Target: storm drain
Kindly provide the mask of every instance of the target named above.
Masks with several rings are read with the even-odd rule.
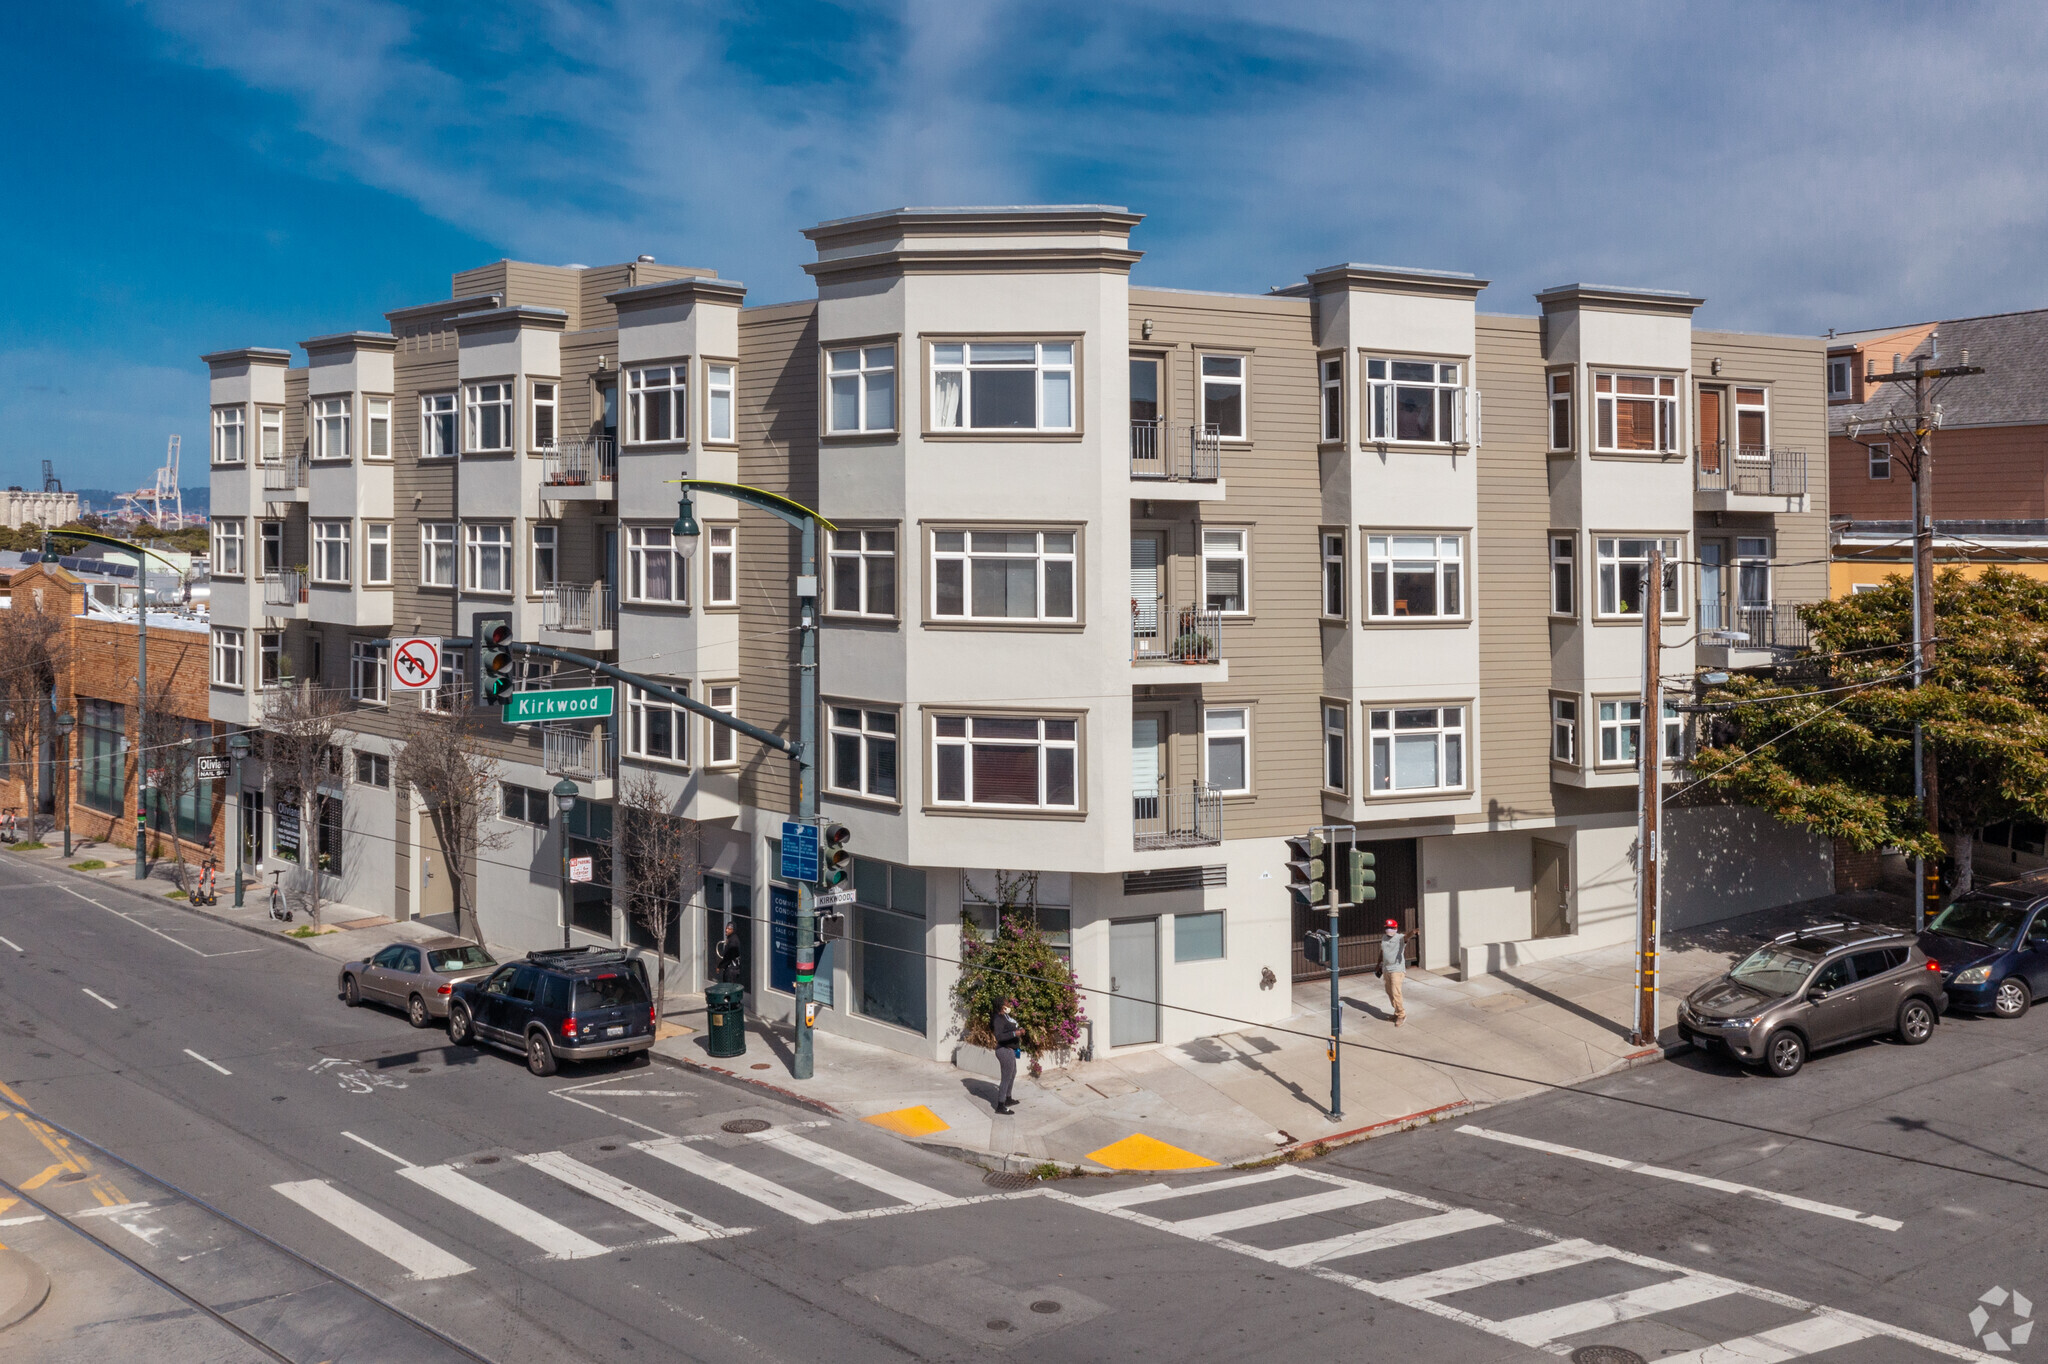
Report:
[[[772,1125],[767,1121],[755,1118],[743,1118],[726,1122],[721,1125],[721,1129],[724,1133],[743,1135],[758,1133],[768,1130]]]
[[[983,1182],[986,1186],[1007,1191],[1015,1191],[1032,1187],[1037,1181],[1030,1173],[1018,1171],[990,1171],[985,1173]]]
[[[1573,1350],[1570,1356],[1571,1364],[1646,1364],[1644,1357],[1636,1352],[1625,1348],[1607,1345],[1588,1345]]]

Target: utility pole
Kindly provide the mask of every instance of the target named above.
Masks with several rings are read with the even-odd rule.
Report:
[[[1638,993],[1634,1045],[1655,1046],[1658,1033],[1656,996],[1659,938],[1663,742],[1661,665],[1661,620],[1663,609],[1665,562],[1661,540],[1650,553],[1643,605],[1644,621],[1643,673],[1640,726],[1636,748],[1639,783],[1638,894]]]

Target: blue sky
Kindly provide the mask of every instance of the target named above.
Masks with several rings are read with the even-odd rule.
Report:
[[[203,482],[204,350],[381,325],[385,309],[445,296],[450,271],[500,257],[597,263],[648,252],[746,281],[757,303],[805,295],[803,226],[903,203],[1114,202],[1140,210],[1138,282],[1255,292],[1343,259],[1469,270],[1491,279],[1482,309],[1530,313],[1535,289],[1570,280],[1686,288],[1706,295],[1703,323],[1799,333],[2048,305],[2048,109],[2038,95],[2048,53],[2048,7],[2036,4],[1487,4],[902,0],[892,3],[437,3],[203,0],[76,0],[64,6],[11,5],[0,19],[0,100],[7,119],[0,249],[15,267],[0,316],[0,482],[34,483],[47,456],[72,486],[141,483],[176,431],[195,452],[184,481]]]

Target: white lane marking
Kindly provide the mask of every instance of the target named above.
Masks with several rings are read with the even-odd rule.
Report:
[[[1190,1186],[1171,1186],[1160,1182],[1089,1197],[1085,1200],[1089,1206],[1108,1209],[1132,1207],[1155,1201],[1269,1182],[1294,1176],[1297,1171],[1282,1169],[1232,1177]]]
[[[45,1214],[38,1213],[36,1214],[0,1219],[0,1227],[23,1225],[45,1220]]]
[[[1606,1258],[1606,1248],[1581,1239],[1573,1239],[1500,1255],[1376,1284],[1377,1292],[1397,1300],[1434,1299],[1469,1290]]]
[[[10,940],[0,936],[0,943],[20,954],[24,949]]]
[[[1316,1193],[1186,1220],[1177,1224],[1193,1232],[1223,1233],[1340,1209],[1388,1198],[1392,1190],[1359,1183],[1353,1189],[1327,1189]]]
[[[231,1071],[191,1049],[187,1048],[183,1053],[189,1056],[223,1075],[232,1075]]]
[[[148,1201],[86,1208],[70,1215],[73,1220],[85,1218],[118,1217],[148,1209],[152,1206]]]
[[[735,1234],[739,1229],[729,1229],[557,1151],[519,1156],[520,1161],[576,1189],[671,1233],[677,1240],[696,1241],[715,1236]]]
[[[901,1201],[915,1205],[930,1205],[950,1201],[945,1194],[848,1154],[829,1148],[780,1127],[751,1135],[751,1139]]]
[[[1276,1264],[1288,1267],[1301,1267],[1499,1224],[1500,1217],[1472,1211],[1458,1211],[1411,1219],[1316,1241],[1269,1250],[1246,1249]]]
[[[672,1137],[664,1137],[658,1140],[635,1142],[634,1147],[670,1164],[695,1174],[801,1221],[812,1224],[841,1219],[846,1215],[837,1209],[710,1156]]]
[[[1897,1231],[1904,1225],[1901,1221],[1826,1203],[1685,1171],[1653,1165],[1467,1124],[1457,1129],[1460,1133],[1651,1177],[1774,1202],[1787,1207],[1868,1225],[1887,1231]]]
[[[562,1090],[555,1090],[554,1096],[615,1121],[624,1123],[660,1137],[665,1137],[669,1135],[661,1128],[605,1110],[570,1093]]]
[[[1871,1337],[1876,1333],[1861,1322],[1828,1316],[1815,1316],[1742,1338],[1730,1340],[1662,1360],[1659,1364],[1780,1364]]]
[[[112,1010],[119,1010],[118,1005],[88,988],[81,987],[83,993]]]
[[[229,956],[250,954],[267,950],[263,948],[248,948],[227,952],[209,953],[162,932],[129,915],[104,904],[66,885],[34,875],[35,880],[47,887],[56,889],[95,906],[186,950],[208,959]]]
[[[350,1131],[344,1130],[339,1134],[391,1160],[403,1168],[413,1168],[413,1163],[385,1149]]]
[[[408,1166],[397,1172],[403,1177],[533,1245],[555,1260],[588,1258],[609,1253],[606,1246],[532,1210],[481,1183],[474,1181],[448,1166]]]
[[[441,1279],[470,1272],[474,1267],[333,1187],[323,1179],[274,1184],[272,1189],[332,1226],[403,1267],[414,1280]]]
[[[1501,1321],[1503,1332],[1532,1346],[1542,1346],[1559,1339],[1726,1296],[1736,1291],[1736,1285],[1723,1280],[1691,1275]]]

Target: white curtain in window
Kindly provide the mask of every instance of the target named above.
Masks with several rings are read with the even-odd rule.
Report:
[[[962,425],[963,377],[959,371],[943,371],[935,374],[935,405],[934,422],[938,428],[957,428]]]

